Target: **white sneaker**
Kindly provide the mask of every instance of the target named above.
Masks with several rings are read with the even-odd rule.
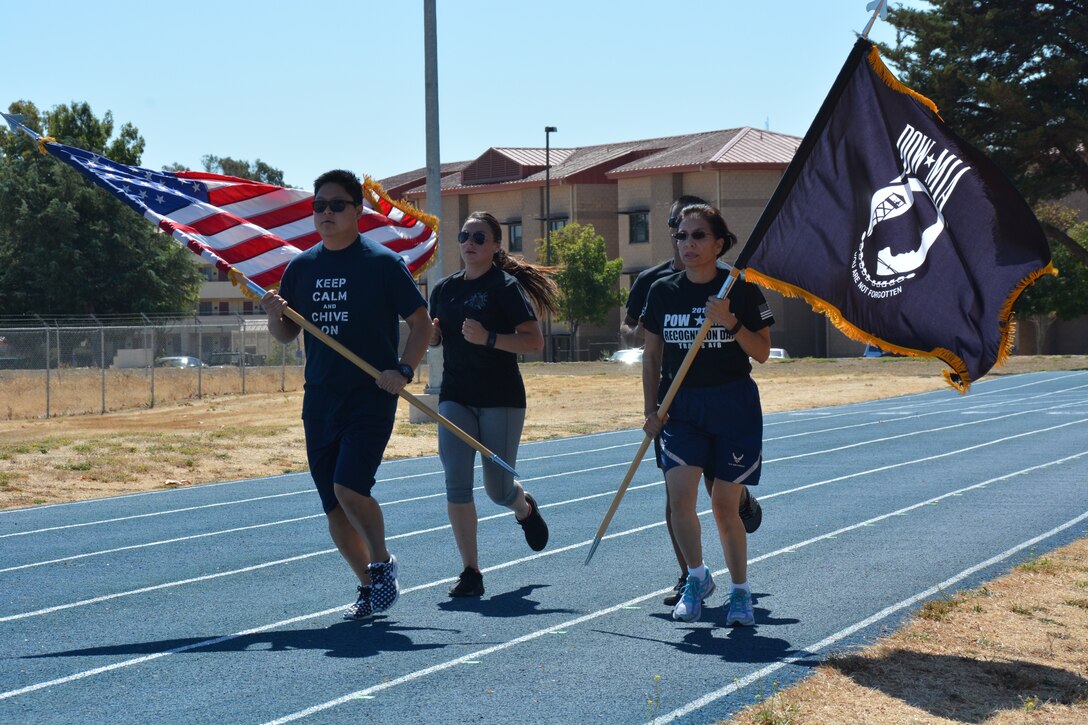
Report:
[[[717,588],[709,571],[705,579],[701,580],[695,576],[689,574],[685,583],[680,599],[675,606],[672,613],[673,618],[680,621],[689,622],[697,621],[701,615],[702,606],[705,599],[710,597]]]

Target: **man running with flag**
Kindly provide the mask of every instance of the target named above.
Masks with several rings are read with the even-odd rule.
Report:
[[[422,359],[431,335],[431,323],[424,299],[400,255],[359,235],[358,222],[363,207],[362,184],[352,172],[336,170],[323,174],[314,182],[313,223],[322,242],[295,257],[283,273],[279,294],[268,292],[262,299],[271,335],[287,344],[300,333],[300,325],[282,315],[288,306],[381,371],[376,380],[306,332],[305,392],[302,413],[310,471],[318,491],[334,543],[359,580],[357,601],[345,611],[345,619],[365,619],[392,606],[399,596],[397,559],[387,550],[381,507],[371,494],[376,474],[392,431],[398,393],[408,384]],[[403,317],[410,329],[402,356],[398,360],[399,321]]]

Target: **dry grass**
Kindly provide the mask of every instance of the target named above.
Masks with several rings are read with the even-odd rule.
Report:
[[[982,587],[925,604],[908,625],[863,651],[834,655],[807,680],[747,709],[730,722],[742,725],[853,723],[984,723],[996,725],[1019,723],[1088,723],[1088,611],[1083,604],[1088,588],[1088,539],[1083,539],[1017,568],[1011,573]]]

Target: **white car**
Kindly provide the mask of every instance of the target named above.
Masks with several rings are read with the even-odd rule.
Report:
[[[641,364],[643,355],[643,348],[631,348],[616,351],[607,359],[612,362],[618,362],[626,364]]]
[[[783,348],[777,348],[773,347],[770,348],[769,359],[789,359],[790,357],[787,351]]]

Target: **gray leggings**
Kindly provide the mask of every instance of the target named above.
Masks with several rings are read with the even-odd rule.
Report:
[[[483,408],[468,406],[452,401],[440,402],[438,412],[489,449],[512,467],[516,465],[516,456],[525,417],[525,410],[518,408],[494,407]],[[439,455],[444,468],[448,502],[457,504],[473,502],[473,494],[475,450],[443,426],[438,426]],[[516,500],[520,487],[514,480],[513,476],[490,461],[483,461],[484,487],[490,499],[496,504],[508,507]]]

